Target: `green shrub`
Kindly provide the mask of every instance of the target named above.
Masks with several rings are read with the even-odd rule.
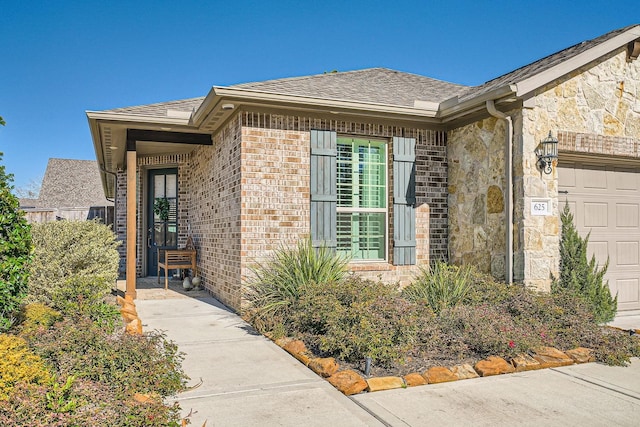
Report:
[[[109,227],[95,221],[58,221],[34,225],[32,232],[35,251],[29,283],[29,301],[44,303],[68,315],[83,314],[90,314],[96,304],[101,304],[114,285],[116,280],[119,256],[116,249],[118,244],[113,233]]]
[[[25,305],[21,312],[21,317],[20,332],[24,335],[32,335],[40,331],[49,329],[57,321],[62,319],[61,313],[41,303],[34,303]]]
[[[179,408],[177,404],[166,405],[160,400],[140,403],[130,399],[123,399],[106,386],[97,382],[84,379],[76,379],[70,382],[66,379],[57,388],[52,385],[36,385],[22,383],[16,386],[9,399],[0,402],[0,426],[64,426],[125,427],[138,426],[143,427],[180,426]]]
[[[13,176],[5,173],[5,167],[0,164],[0,332],[7,330],[12,325],[15,313],[19,308],[22,301],[26,294],[28,278],[31,249],[30,227],[24,216],[24,212],[19,209],[19,200],[11,193]],[[0,161],[2,158],[2,153],[0,153]]]
[[[136,392],[143,393],[157,393],[163,396],[173,395],[183,388],[188,377],[183,372],[181,366],[183,354],[179,352],[175,344],[167,340],[163,334],[154,331],[143,336],[121,333],[111,334],[102,326],[87,319],[77,318],[65,320],[56,324],[51,329],[31,338],[30,344],[36,353],[49,362],[60,377],[72,375],[80,379],[102,382],[124,397]]]
[[[403,296],[412,301],[426,304],[436,313],[440,313],[443,309],[455,306],[464,300],[470,291],[472,272],[472,268],[467,266],[460,267],[451,265],[438,261],[430,268],[420,267],[420,273],[413,283],[403,289]]]
[[[245,297],[249,304],[247,312],[249,320],[262,330],[274,327],[278,322],[273,322],[286,312],[289,306],[297,301],[300,295],[302,287],[310,283],[339,283],[346,275],[348,260],[340,257],[326,247],[312,248],[310,238],[299,242],[296,248],[282,247],[274,251],[267,261],[253,268],[254,277],[250,282]]]
[[[22,382],[26,383],[41,384],[48,382],[51,378],[50,374],[45,365],[44,361],[30,350],[25,340],[17,336],[6,334],[0,334],[0,400],[4,400],[8,399],[13,389],[17,384]]]
[[[605,323],[613,320],[617,311],[617,296],[612,298],[608,285],[603,279],[608,267],[608,262],[599,270],[594,256],[587,262],[587,249],[589,236],[583,239],[579,236],[573,222],[573,216],[570,211],[567,203],[561,215],[562,229],[560,248],[560,277],[553,280],[552,292],[557,292],[561,289],[568,290],[583,298],[588,304],[596,322]]]
[[[421,310],[417,305],[400,297],[395,287],[355,277],[351,277],[340,283],[332,282],[321,284],[311,283],[303,287],[298,301],[293,307],[293,314],[290,320],[292,329],[299,333],[312,348],[317,348],[320,352],[352,362],[358,362],[368,357],[383,365],[402,361],[405,352],[414,346],[420,323],[428,314],[425,310]]]

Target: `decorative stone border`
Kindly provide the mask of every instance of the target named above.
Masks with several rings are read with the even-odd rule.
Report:
[[[563,352],[553,347],[542,347],[538,348],[530,354],[520,354],[509,361],[497,356],[491,356],[474,364],[464,364],[451,367],[438,366],[430,368],[421,374],[417,372],[408,374],[402,377],[393,376],[365,378],[355,371],[350,369],[340,371],[338,363],[332,358],[315,358],[302,341],[289,338],[275,339],[275,343],[288,352],[302,363],[346,395],[410,387],[518,372],[592,362],[596,361],[591,349],[580,347]]]
[[[117,296],[116,299],[117,304],[121,306],[120,311],[124,321],[125,325],[125,332],[132,335],[142,335],[142,324],[140,319],[138,316],[134,301],[132,297],[128,296],[123,297]]]

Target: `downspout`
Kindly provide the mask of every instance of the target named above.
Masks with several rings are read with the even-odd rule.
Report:
[[[513,160],[512,156],[513,134],[513,125],[512,118],[506,114],[497,110],[495,107],[494,100],[487,100],[486,105],[487,111],[493,116],[506,122],[507,128],[507,143],[505,149],[505,158],[506,190],[505,194],[506,238],[505,273],[505,280],[508,285],[513,283],[513,188]]]
[[[99,166],[99,168],[102,172],[113,176],[114,180],[114,196],[113,200],[111,200],[107,197],[105,197],[106,200],[114,203],[114,215],[113,220],[114,225],[113,230],[115,234],[116,230],[116,226],[115,228],[116,222],[117,214],[117,186],[118,180],[117,173],[110,171],[106,169],[102,166]],[[105,207],[105,217],[109,216],[108,215],[108,214]]]

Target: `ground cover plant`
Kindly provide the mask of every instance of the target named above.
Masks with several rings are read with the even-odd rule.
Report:
[[[412,372],[422,372],[432,366],[450,366],[463,363],[473,363],[492,355],[508,359],[542,346],[552,346],[564,351],[582,346],[593,349],[597,361],[618,365],[627,363],[632,356],[640,356],[640,339],[602,326],[587,298],[572,289],[555,288],[553,293],[541,293],[520,285],[506,285],[476,271],[471,267],[460,267],[439,263],[429,268],[423,268],[412,284],[404,289],[344,273],[325,281],[299,278],[306,276],[296,271],[301,263],[299,255],[309,258],[309,243],[303,243],[283,256],[281,249],[276,257],[261,264],[246,296],[248,305],[245,316],[258,330],[274,338],[287,337],[301,339],[316,356],[337,358],[341,366],[364,371],[365,358],[373,360],[372,375],[402,375]],[[278,289],[295,288],[295,292],[272,293],[275,281],[261,270],[288,272],[278,277]],[[322,250],[323,258],[337,258],[331,251]],[[295,286],[289,277],[296,277]],[[268,301],[262,297],[266,294],[270,295]]]
[[[33,262],[30,267],[31,273],[24,301],[29,302],[13,312],[13,325],[6,333],[0,335],[0,425],[55,426],[177,426],[181,424],[179,405],[165,403],[165,399],[184,389],[188,378],[180,367],[184,355],[160,332],[148,332],[143,335],[130,335],[125,332],[111,289],[115,282],[118,260],[115,236],[109,228],[97,222],[71,222],[61,221],[33,226]]]

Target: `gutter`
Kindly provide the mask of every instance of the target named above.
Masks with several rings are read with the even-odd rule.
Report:
[[[505,121],[507,125],[507,143],[505,149],[505,176],[506,180],[505,203],[506,228],[505,280],[507,284],[513,284],[513,208],[513,155],[512,151],[513,139],[513,122],[511,117],[502,112],[498,111],[495,107],[494,100],[486,100],[486,106],[488,113],[497,118]]]
[[[376,103],[312,97],[299,95],[292,95],[230,87],[213,86],[198,109],[192,115],[190,125],[198,127],[210,116],[222,115],[227,102],[232,110],[234,103],[249,105],[254,104],[280,106],[286,106],[300,108],[304,106],[311,106],[315,109],[321,108],[331,112],[365,112],[370,116],[372,112],[379,113],[400,115],[417,119],[436,119],[439,104],[434,102],[417,102],[413,107]]]

